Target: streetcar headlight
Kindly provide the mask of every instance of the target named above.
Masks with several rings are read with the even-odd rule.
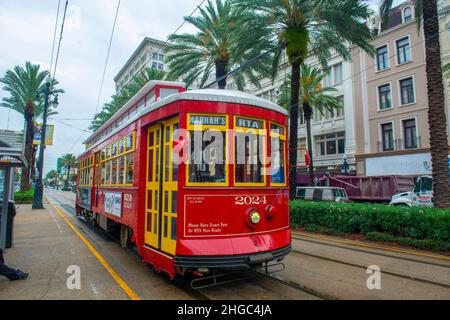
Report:
[[[257,224],[260,222],[261,218],[259,213],[254,211],[250,215],[250,221],[254,224],[256,225]]]

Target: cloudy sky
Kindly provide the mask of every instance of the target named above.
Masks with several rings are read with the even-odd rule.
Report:
[[[68,153],[77,154],[83,150],[82,142],[89,134],[86,130],[96,110],[97,99],[108,45],[117,4],[117,0],[69,0],[66,21],[56,76],[66,93],[60,96],[59,114],[49,122],[55,125],[54,145],[46,149],[45,173],[56,167],[56,160],[61,154]],[[49,69],[58,0],[0,0],[0,77],[4,75],[5,71],[17,65],[23,66],[26,60],[41,65],[43,69]],[[113,78],[145,36],[163,40],[181,24],[184,16],[192,12],[202,0],[172,0],[168,1],[148,0],[122,0],[119,13],[99,108],[114,92]],[[13,111],[0,107],[0,128],[4,129],[23,130],[23,116]],[[178,33],[194,31],[191,26],[185,24]],[[61,9],[60,22],[65,1],[61,0]],[[0,89],[0,100],[6,93]]]

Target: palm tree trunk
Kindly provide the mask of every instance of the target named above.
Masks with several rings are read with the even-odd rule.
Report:
[[[289,135],[289,189],[290,199],[295,199],[296,195],[297,165],[297,154],[298,132],[298,120],[299,98],[300,67],[301,64],[298,62],[292,62],[291,83],[291,99],[290,112]]]
[[[312,136],[311,123],[311,119],[312,111],[310,106],[308,103],[304,103],[303,106],[304,118],[305,118],[307,134],[307,145],[310,163],[309,166],[309,177],[310,183],[309,181],[310,186],[314,186],[315,185],[314,180],[315,176],[314,175],[313,154],[312,149]]]
[[[224,76],[227,72],[226,70],[228,61],[225,61],[217,59],[215,62],[216,78],[216,80]],[[225,89],[226,85],[226,78],[222,79],[223,80],[218,81],[218,85],[219,89]]]
[[[25,128],[25,146],[24,155],[27,162],[27,167],[22,168],[21,181],[21,191],[26,191],[30,189],[30,169],[32,166],[33,138],[34,133],[33,120],[33,112],[29,110],[30,108],[28,105],[24,113],[25,123],[26,130]]]
[[[441,53],[439,39],[439,24],[436,0],[428,0],[423,2],[424,10],[423,14],[426,55],[426,65],[428,96],[428,118],[432,165],[433,191],[433,202],[436,207],[441,208],[446,208],[450,206],[450,195],[448,183],[448,145],[443,83],[442,76]]]
[[[67,167],[67,175],[66,182],[66,186],[69,186],[69,183],[70,169],[72,167],[68,166]]]

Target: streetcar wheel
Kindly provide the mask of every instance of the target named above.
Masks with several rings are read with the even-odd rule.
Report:
[[[127,226],[121,225],[120,234],[120,239],[121,247],[124,248],[128,248],[129,244],[129,229]]]

